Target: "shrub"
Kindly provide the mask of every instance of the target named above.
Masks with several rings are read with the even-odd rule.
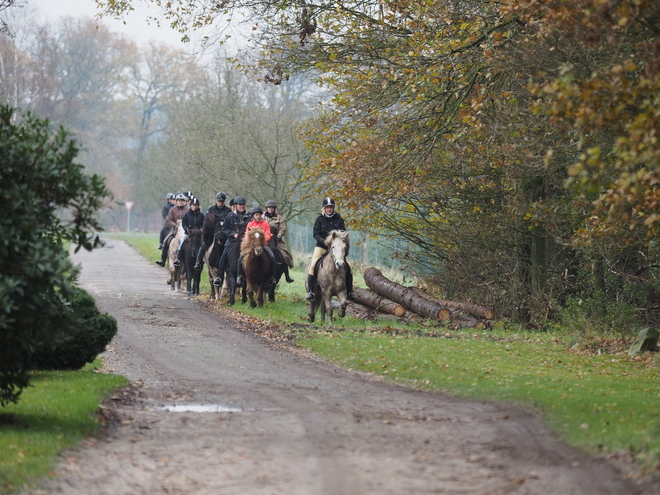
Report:
[[[81,369],[84,365],[93,361],[98,355],[104,351],[117,332],[117,324],[115,319],[107,313],[100,313],[92,296],[82,289],[75,289],[70,305],[71,310],[79,322],[78,332],[64,341],[61,341],[52,347],[45,347],[34,353],[30,360],[30,368],[40,370],[74,370]]]

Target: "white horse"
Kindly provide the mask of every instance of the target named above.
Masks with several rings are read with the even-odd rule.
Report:
[[[315,322],[315,314],[318,308],[321,307],[321,322],[324,323],[326,312],[331,325],[333,321],[333,310],[331,302],[332,297],[336,296],[340,303],[339,316],[343,318],[346,312],[347,298],[346,276],[348,268],[346,261],[350,245],[349,233],[345,231],[332,230],[324,241],[329,250],[322,258],[316,273],[316,283],[313,288],[307,287],[307,291],[313,291],[316,297],[310,304],[308,316],[311,322]],[[306,271],[309,273],[309,263]]]

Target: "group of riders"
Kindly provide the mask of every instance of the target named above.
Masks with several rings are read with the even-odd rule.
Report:
[[[286,218],[277,212],[277,203],[272,199],[265,203],[266,211],[257,205],[249,213],[246,209],[246,200],[242,195],[229,200],[229,206],[224,205],[227,199],[225,192],[217,192],[215,204],[207,208],[206,215],[211,214],[215,217],[214,238],[224,244],[223,254],[218,263],[218,276],[212,283],[218,287],[222,286],[227,260],[227,255],[235,245],[240,246],[241,239],[249,229],[258,227],[264,231],[267,244],[264,250],[271,260],[270,285],[276,285],[277,281],[275,277],[276,263],[273,249],[278,251],[282,254],[285,278],[288,283],[295,281],[289,276],[289,268],[293,268],[293,258],[283,240],[287,227]],[[183,256],[182,248],[192,229],[203,229],[205,214],[201,212],[199,200],[188,190],[187,192],[167,193],[166,198],[167,202],[162,211],[165,224],[160,234],[161,259],[155,262],[162,267],[168,258],[169,245],[175,234],[174,229],[180,219],[184,235],[178,247],[177,257],[173,264],[179,267]],[[307,277],[307,291],[305,299],[312,302],[315,298],[314,289],[316,282],[315,270],[317,263],[327,251],[325,240],[332,230],[346,231],[344,220],[336,210],[336,204],[332,198],[327,197],[322,200],[322,211],[315,221],[313,235],[316,242]],[[356,300],[352,291],[353,283],[350,267],[346,264],[346,285],[349,299]],[[196,256],[195,270],[201,272],[206,245],[203,241]],[[237,285],[243,285],[240,261]]]

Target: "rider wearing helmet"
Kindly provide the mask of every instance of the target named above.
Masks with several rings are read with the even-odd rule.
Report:
[[[251,220],[251,213],[246,212],[246,202],[245,198],[241,196],[237,196],[233,200],[237,209],[228,214],[225,218],[221,231],[226,237],[225,248],[221,257],[218,268],[218,276],[212,283],[221,288],[223,280],[227,257],[238,244],[239,246],[245,232],[247,225]]]
[[[313,301],[315,297],[314,292],[314,287],[316,283],[316,278],[315,273],[316,263],[327,250],[327,246],[323,243],[332,230],[346,231],[344,220],[335,210],[335,203],[333,198],[327,197],[322,200],[322,212],[316,219],[313,230],[313,235],[316,242],[307,278],[307,285],[308,291],[305,297],[306,300]],[[347,262],[346,265],[346,285],[349,299],[353,300],[357,299],[352,290],[353,286],[353,280],[352,273]]]
[[[210,214],[214,215],[215,221],[214,235],[218,235],[221,231],[225,218],[231,211],[230,207],[225,206],[226,196],[225,192],[218,192],[216,195],[216,203],[207,209],[206,216]],[[201,270],[203,257],[206,250],[206,241],[203,241],[200,246],[194,267],[195,270]]]
[[[271,229],[271,231],[276,237],[272,242],[272,244],[276,249],[280,251],[285,262],[284,271],[286,282],[291,284],[294,280],[289,276],[289,268],[293,268],[293,258],[283,241],[283,237],[286,233],[287,227],[286,219],[276,211],[277,203],[273,200],[269,200],[265,203],[266,209],[264,218],[268,223]]]
[[[167,202],[164,206],[162,210],[162,216],[165,221],[170,210],[175,204],[175,193],[166,193],[166,200]],[[162,249],[163,242],[167,234],[170,230],[166,222],[161,230],[159,239],[159,243],[158,250]]]
[[[173,230],[176,225],[178,220],[183,220],[183,218],[189,210],[189,206],[186,206],[187,199],[183,193],[177,193],[175,197],[176,202],[176,206],[172,207],[168,213],[166,220],[166,225],[172,230]],[[164,267],[168,254],[169,243],[174,235],[173,231],[170,234],[163,244],[163,248],[161,254],[161,260],[157,260],[156,264]]]
[[[182,248],[186,239],[187,239],[190,234],[190,229],[197,229],[201,230],[204,222],[204,215],[200,210],[199,205],[199,201],[197,198],[193,197],[190,203],[189,211],[184,216],[182,220],[182,227],[185,233],[179,244],[177,255],[177,259],[174,261],[173,265],[177,267],[180,266],[182,254]]]
[[[268,244],[272,238],[270,227],[267,221],[263,220],[263,211],[261,207],[257,206],[251,210],[252,220],[246,225],[246,232],[253,228],[260,228],[264,231],[266,243]],[[271,263],[271,267],[269,285],[277,285],[277,280],[275,279],[276,269],[276,261],[273,252],[267,244],[264,249],[269,257]],[[237,279],[237,284],[242,286],[242,271],[239,257],[239,275]]]

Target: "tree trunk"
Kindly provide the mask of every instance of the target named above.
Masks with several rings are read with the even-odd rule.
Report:
[[[353,291],[357,298],[357,302],[364,305],[382,312],[395,315],[395,316],[400,317],[404,315],[406,309],[400,304],[396,303],[377,294],[376,293],[366,289],[355,288]]]
[[[406,308],[414,312],[427,317],[441,321],[445,321],[449,319],[451,315],[449,309],[426,299],[418,295],[412,290],[397,283],[391,281],[382,275],[380,271],[373,267],[369,267],[364,273],[364,279],[368,286],[376,293],[402,305]]]
[[[421,297],[440,305],[452,309],[457,309],[476,317],[491,320],[494,316],[492,310],[483,306],[477,305],[472,303],[452,301],[443,300],[433,297],[417,287],[408,287]]]

